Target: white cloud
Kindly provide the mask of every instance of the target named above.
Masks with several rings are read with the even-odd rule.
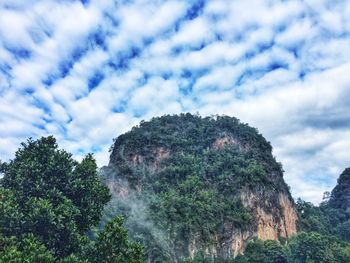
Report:
[[[161,6],[149,4],[146,2],[140,1],[133,4],[122,6],[118,9],[117,18],[121,21],[120,26],[116,29],[116,33],[113,37],[109,39],[109,49],[114,53],[127,49],[129,45],[134,45],[138,46],[142,45],[143,38],[147,37],[151,38],[164,31],[168,30],[171,25],[184,14],[186,9],[184,3],[180,1],[171,1],[162,3]]]
[[[204,18],[200,17],[193,20],[183,23],[178,33],[174,35],[172,39],[173,45],[179,45],[189,47],[196,47],[204,42],[208,42],[209,40],[213,38],[213,33],[210,27],[210,24]]]
[[[228,43],[222,42],[215,42],[198,51],[189,52],[188,54],[184,54],[181,58],[184,62],[184,67],[188,67],[195,70],[211,66],[220,63],[233,63],[237,62],[239,58],[243,55],[244,49],[243,45],[233,45]]]
[[[85,5],[77,1],[2,1],[0,5],[0,86],[0,158],[7,160],[12,157],[20,142],[30,136],[37,137],[54,133],[61,145],[80,160],[86,152],[94,151],[99,165],[107,164],[108,150],[113,138],[126,131],[141,120],[168,113],[191,112],[205,114],[227,114],[235,116],[257,128],[272,142],[278,160],[282,161],[286,171],[285,178],[292,187],[293,194],[318,203],[324,190],[330,190],[341,170],[348,165],[349,134],[350,72],[349,17],[350,4],[346,1],[337,1],[330,6],[324,1],[236,1],[224,0],[208,1],[192,20],[185,16],[193,2],[180,0],[156,1],[135,0],[116,3],[110,0],[94,0]],[[91,91],[88,87],[89,82],[98,73],[102,75]]]
[[[32,40],[29,33],[28,34],[28,29],[31,23],[30,18],[26,14],[22,14],[17,12],[4,9],[0,10],[0,24],[2,25],[0,28],[0,36],[2,41],[7,45],[9,45],[15,48],[21,47],[30,48],[33,44]]]
[[[147,84],[141,87],[134,91],[128,105],[130,110],[138,115],[139,114],[149,116],[151,112],[153,116],[166,113],[173,113],[181,111],[181,106],[177,101],[179,97],[179,92],[178,87],[176,82],[172,80],[165,80],[161,78],[157,77],[149,80]]]
[[[194,92],[198,93],[199,96],[203,92],[205,92],[205,89],[213,90],[217,91],[230,89],[234,86],[236,81],[243,71],[243,69],[239,67],[231,66],[225,66],[221,67],[217,67],[210,72],[206,75],[198,79],[193,88]]]
[[[287,29],[287,30],[278,35],[276,39],[276,42],[281,45],[288,48],[296,48],[308,39],[315,37],[316,33],[317,33],[314,26],[313,28],[311,21],[308,19],[301,19],[303,20],[296,21],[290,26]]]

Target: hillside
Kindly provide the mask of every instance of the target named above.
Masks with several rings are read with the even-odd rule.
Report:
[[[256,237],[263,240],[274,240],[278,242],[296,233],[297,214],[293,200],[283,179],[283,172],[281,166],[272,155],[272,147],[257,130],[242,123],[238,119],[225,116],[208,117],[204,118],[189,114],[168,115],[145,122],[117,138],[111,149],[110,164],[103,171],[109,187],[115,197],[108,210],[111,215],[121,213],[128,217],[127,221],[132,237],[144,244],[149,262],[177,262],[188,257],[192,257],[201,252],[212,256],[231,257],[243,252],[246,241]]]
[[[329,201],[329,205],[334,208],[340,208],[346,210],[350,209],[350,168],[346,168],[342,173],[339,178],[336,186],[333,190],[331,194],[331,197]]]
[[[327,236],[334,236],[345,241],[350,242],[350,205],[349,201],[350,195],[350,190],[349,175],[350,169],[346,168],[339,177],[337,184],[331,193],[329,201],[322,202],[319,206],[317,206],[299,199],[297,202],[297,208],[299,215],[298,226],[298,230],[308,232],[317,232]]]

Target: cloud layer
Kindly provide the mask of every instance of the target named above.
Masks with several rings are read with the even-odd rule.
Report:
[[[113,138],[126,131],[141,120],[157,116],[188,111],[205,115],[224,114],[235,116],[255,127],[272,143],[276,157],[284,165],[286,182],[292,187],[293,196],[319,203],[323,191],[332,189],[340,172],[350,164],[350,15],[350,2],[318,0],[273,1],[263,0],[242,1],[220,0],[212,1],[196,0],[112,1],[108,0],[74,1],[5,1],[0,2],[0,159],[11,159],[20,142],[29,137],[36,137],[52,134],[57,137],[61,146],[72,152],[79,158],[88,152],[94,152],[100,166],[108,162],[108,150]]]

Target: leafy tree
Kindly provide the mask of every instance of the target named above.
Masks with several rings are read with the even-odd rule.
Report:
[[[78,249],[86,231],[92,226],[98,223],[103,207],[108,201],[110,197],[107,189],[100,181],[96,172],[97,167],[92,155],[88,155],[79,163],[73,160],[71,154],[59,149],[55,139],[51,136],[34,141],[30,139],[16,152],[15,159],[1,166],[3,174],[1,190],[4,201],[0,206],[3,216],[0,222],[0,228],[3,234],[17,236],[27,233],[33,233],[52,250],[59,256],[66,256]]]
[[[37,262],[44,263],[51,263],[55,262],[55,258],[53,254],[35,237],[31,234],[23,236],[19,238],[11,237],[4,237],[0,236],[0,263],[5,263],[9,262],[14,263],[22,263],[26,262],[31,263]]]
[[[339,237],[340,237],[344,240],[348,242],[350,242],[350,219],[338,225],[337,226],[335,230],[335,231]]]
[[[101,253],[90,254],[92,244],[86,235],[89,230],[99,222],[104,205],[109,201],[110,195],[107,187],[103,185],[97,173],[97,167],[93,156],[89,153],[80,163],[72,160],[72,155],[63,150],[59,149],[55,139],[51,136],[34,141],[30,139],[17,151],[14,160],[1,164],[1,172],[4,176],[0,181],[0,262],[59,262],[63,263],[102,262],[108,261],[95,261],[95,256]],[[143,256],[141,247],[133,243],[128,243],[126,230],[122,228],[122,219],[118,219],[107,225],[105,230],[94,244],[106,252],[111,252],[113,257],[111,262],[142,262]],[[126,261],[114,261],[125,259]]]
[[[302,232],[290,240],[289,248],[290,250],[290,262],[295,263],[333,263],[350,262],[350,249],[349,244],[344,243],[339,240],[329,236],[325,236],[318,233],[312,232],[308,233]]]
[[[0,234],[7,236],[11,236],[12,235],[17,236],[21,235],[22,230],[21,225],[24,215],[22,210],[21,212],[19,205],[16,200],[16,197],[13,191],[4,188],[0,186]]]
[[[202,251],[198,251],[194,256],[194,258],[189,258],[185,259],[180,263],[220,263],[228,263],[233,261],[229,259],[227,259],[216,257],[212,257],[207,255]]]
[[[319,206],[316,206],[309,202],[306,202],[298,198],[296,205],[298,211],[299,217],[297,224],[299,230],[306,232],[317,232],[321,234],[331,236],[331,235],[336,236],[346,241],[350,241],[350,234],[349,230],[350,214],[349,212],[341,208],[335,208],[331,206],[327,203],[323,203]]]
[[[248,243],[243,255],[240,255],[233,260],[234,263],[312,263],[337,263],[350,262],[350,245],[334,237],[322,235],[318,233],[312,232],[308,233],[302,232],[293,237],[283,244],[278,244],[273,240],[265,241],[254,239]]]
[[[238,256],[234,261],[236,263],[242,263],[246,262],[253,263],[287,263],[288,261],[286,253],[281,245],[279,245],[274,241],[270,240],[264,241],[257,239],[253,239],[252,241],[248,242],[247,246],[243,255]]]
[[[300,199],[298,199],[296,204],[297,210],[299,213],[298,228],[303,231],[307,232],[311,232],[312,231],[322,233],[324,234],[328,233],[329,229],[329,219],[320,208],[320,207],[315,206],[311,203],[310,202],[306,202]]]
[[[137,243],[133,243],[128,241],[127,230],[123,226],[124,221],[122,217],[117,217],[112,220],[106,225],[104,230],[100,233],[97,239],[95,247],[91,256],[93,262],[100,263],[98,262],[113,263],[143,263],[144,261],[143,249],[141,245]]]

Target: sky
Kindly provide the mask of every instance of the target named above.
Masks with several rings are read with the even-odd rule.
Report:
[[[87,153],[94,152],[99,166],[107,164],[112,140],[140,122],[156,116],[185,112],[198,113],[204,116],[215,114],[234,116],[258,129],[273,146],[274,154],[285,170],[284,178],[291,188],[292,195],[316,203],[321,201],[323,192],[333,188],[339,175],[350,163],[350,1],[328,0],[295,0],[291,1],[245,0],[133,0],[40,1],[22,0],[1,0],[0,5],[0,159],[4,161],[14,158],[15,151],[28,137],[55,136],[60,146],[70,152],[79,160]]]

